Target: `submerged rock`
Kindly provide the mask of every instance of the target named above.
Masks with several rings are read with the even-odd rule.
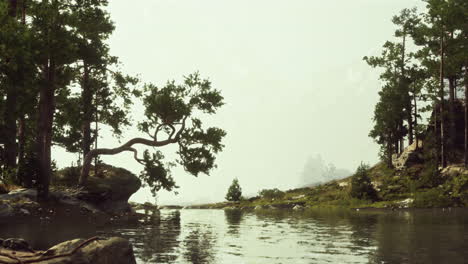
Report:
[[[53,264],[136,264],[132,246],[126,239],[115,237],[104,239],[94,237],[88,240],[78,239],[72,240],[61,243],[45,251],[34,251],[30,249],[28,244],[23,240],[19,239],[15,239],[17,243],[18,247],[13,248],[3,249],[0,258],[0,263],[22,263]],[[7,240],[2,242],[5,244]]]
[[[0,218],[6,218],[15,216],[15,213],[13,207],[11,205],[3,203],[4,204],[0,204]]]

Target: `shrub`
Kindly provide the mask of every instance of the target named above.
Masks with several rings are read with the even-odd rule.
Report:
[[[351,181],[351,185],[350,196],[362,200],[368,200],[375,201],[377,198],[377,193],[372,184],[369,175],[368,170],[369,172],[369,166],[365,164],[361,163],[356,172],[352,177]]]
[[[445,207],[450,206],[451,202],[449,198],[444,195],[443,191],[439,189],[434,188],[426,191],[420,192],[415,193],[413,204],[414,207],[426,208],[429,207]]]
[[[420,180],[420,187],[427,187],[429,188],[438,186],[441,182],[441,178],[437,163],[433,162],[429,162],[431,163],[427,163],[421,173]]]
[[[455,200],[460,204],[464,206],[468,206],[468,174],[464,173],[455,177],[451,178],[450,180],[445,183],[444,187],[445,191],[449,194],[449,196]]]
[[[229,201],[239,201],[241,200],[242,192],[241,188],[239,184],[238,179],[234,179],[230,187],[229,188],[225,198]]]
[[[276,199],[284,197],[285,193],[276,188],[272,189],[264,189],[259,192],[259,194],[262,198],[271,199]]]

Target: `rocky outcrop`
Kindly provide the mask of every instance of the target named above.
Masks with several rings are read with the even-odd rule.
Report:
[[[409,167],[414,164],[420,163],[423,161],[422,152],[421,153],[422,147],[422,141],[418,140],[418,145],[416,145],[416,142],[406,148],[405,149],[400,155],[396,154],[395,153],[392,157],[392,164],[396,170],[402,170]]]
[[[35,251],[30,248],[26,241],[19,239],[12,239],[2,240],[2,244],[0,248],[0,263],[10,264],[11,263],[26,263],[49,264],[136,264],[132,246],[128,241],[122,238],[114,237],[106,239],[95,237],[87,240],[79,239],[64,242],[53,247],[45,251]]]
[[[90,175],[87,183],[79,192],[74,194],[73,197],[91,204],[108,213],[115,213],[130,212],[132,207],[128,204],[128,200],[141,186],[141,182],[139,178],[129,171],[122,168],[119,168],[104,164],[101,164],[98,175]],[[73,171],[72,167],[59,171],[55,177],[54,181],[59,185],[70,187],[77,185],[79,174],[79,170]]]

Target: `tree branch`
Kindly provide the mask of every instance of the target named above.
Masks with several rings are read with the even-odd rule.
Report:
[[[86,184],[90,169],[92,160],[97,156],[102,155],[115,155],[125,151],[133,151],[135,160],[141,164],[142,164],[143,160],[139,159],[137,155],[137,150],[132,145],[140,144],[152,147],[159,147],[178,142],[182,133],[185,129],[187,116],[186,115],[183,119],[181,127],[175,135],[176,128],[172,125],[168,125],[173,129],[173,131],[167,140],[157,141],[157,134],[163,125],[161,123],[157,128],[153,140],[142,138],[137,137],[132,139],[128,141],[124,144],[116,148],[101,148],[90,150],[84,159],[81,173],[79,181],[79,185],[83,185]],[[174,138],[171,137],[175,134]]]

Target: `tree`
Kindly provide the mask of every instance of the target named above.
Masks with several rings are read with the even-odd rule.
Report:
[[[351,187],[350,194],[352,197],[364,200],[369,200],[373,201],[377,199],[377,193],[372,184],[369,175],[368,170],[369,172],[369,166],[365,164],[361,163],[356,172],[352,177],[351,182]]]
[[[224,130],[214,127],[205,128],[199,116],[215,114],[218,108],[223,105],[223,98],[218,90],[212,88],[210,80],[201,79],[198,73],[185,76],[183,84],[177,86],[174,81],[168,82],[164,87],[160,88],[152,84],[146,85],[143,99],[146,120],[140,123],[138,127],[141,131],[147,134],[147,138],[135,137],[118,147],[114,148],[99,148],[90,150],[85,157],[80,178],[80,185],[85,185],[88,177],[92,160],[99,155],[113,155],[128,151],[133,152],[135,160],[144,166],[144,170],[139,176],[150,185],[154,191],[164,188],[169,190],[176,187],[169,170],[177,163],[192,175],[197,176],[201,173],[209,175],[210,171],[215,167],[215,155],[225,147],[220,143],[226,134]],[[178,146],[176,162],[163,163],[164,155],[159,150],[152,154],[148,150],[144,151],[143,159],[138,157],[138,151],[133,147],[138,144],[150,147],[158,148],[173,144]]]
[[[237,178],[235,178],[232,182],[231,186],[229,188],[225,198],[226,198],[227,201],[240,201],[242,194],[242,190],[239,184],[239,182]]]

